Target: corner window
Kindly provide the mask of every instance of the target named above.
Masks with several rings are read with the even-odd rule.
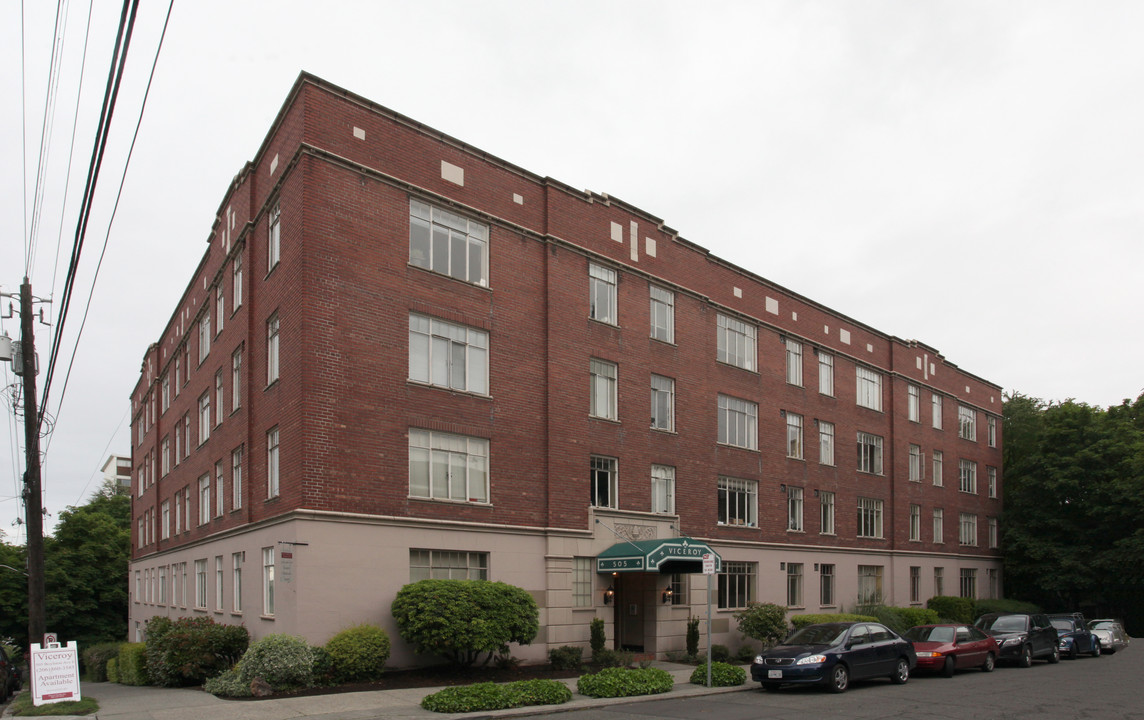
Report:
[[[997,425],[995,417],[989,416],[987,419],[987,441],[989,447],[997,447]]]
[[[468,219],[462,216],[411,198],[410,203],[410,264],[459,280],[483,287],[488,286],[488,249],[489,231],[488,226]]]

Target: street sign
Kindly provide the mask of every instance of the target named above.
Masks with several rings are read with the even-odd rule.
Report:
[[[702,556],[702,574],[709,575],[715,574],[716,565],[714,553],[704,553]]]

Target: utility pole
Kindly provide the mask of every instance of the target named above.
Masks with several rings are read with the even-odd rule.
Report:
[[[36,358],[34,342],[34,319],[30,281],[25,277],[20,291],[21,315],[21,334],[23,369],[26,464],[24,494],[26,521],[28,564],[28,621],[29,643],[41,643],[46,628],[45,609],[45,576],[40,451],[40,414],[36,391]]]

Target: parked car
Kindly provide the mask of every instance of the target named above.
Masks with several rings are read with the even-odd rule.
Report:
[[[751,667],[751,678],[759,682],[764,690],[774,690],[786,684],[821,684],[832,692],[841,693],[847,689],[851,681],[885,676],[896,684],[906,683],[917,661],[912,644],[883,625],[871,622],[835,622],[810,625],[796,631],[781,643],[764,651],[755,657]]]
[[[917,669],[923,670],[941,671],[945,677],[952,677],[957,669],[978,668],[985,672],[990,672],[994,669],[1000,650],[994,638],[973,626],[956,624],[914,626],[905,632],[904,637],[912,642],[917,656]]]
[[[0,702],[4,702],[13,694],[20,689],[21,682],[18,670],[2,646],[0,646]]]
[[[1102,651],[1111,654],[1127,647],[1131,639],[1127,634],[1121,622],[1114,619],[1097,619],[1089,622],[1088,627],[1096,637],[1100,640]]]
[[[1030,667],[1034,659],[1044,659],[1051,663],[1060,662],[1059,639],[1056,631],[1046,615],[1038,613],[989,613],[977,619],[974,626],[994,637],[1000,649],[999,659],[1013,661],[1020,667]]]
[[[1057,631],[1059,639],[1059,649],[1061,654],[1071,659],[1076,659],[1081,653],[1090,654],[1094,657],[1099,657],[1101,653],[1101,645],[1099,639],[1089,630],[1082,614],[1078,613],[1069,614],[1054,614],[1049,616],[1050,621]]]

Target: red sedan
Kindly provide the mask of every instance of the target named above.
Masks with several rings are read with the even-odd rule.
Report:
[[[992,672],[1000,650],[993,637],[970,625],[945,624],[917,626],[910,629],[904,635],[914,646],[917,657],[917,669],[940,671],[947,677],[952,677],[957,669],[978,668],[985,672]]]

